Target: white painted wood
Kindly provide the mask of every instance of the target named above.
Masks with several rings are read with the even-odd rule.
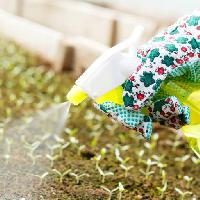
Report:
[[[17,14],[19,10],[19,4],[21,0],[0,0],[0,8],[12,13]]]
[[[66,50],[66,47],[63,42],[64,38],[64,36],[60,33],[43,26],[30,21],[20,17],[18,17],[7,12],[2,10],[0,10],[0,35],[2,35],[7,38],[14,41],[22,46],[40,57],[46,61],[52,63],[56,71],[58,71],[62,69]]]
[[[113,23],[113,19],[114,13],[108,9],[105,9],[100,7],[85,3],[67,0],[24,0],[23,9],[23,16],[55,29],[62,32],[68,36],[81,36],[89,38],[97,41],[101,43],[106,45],[110,45],[111,37],[112,39]]]
[[[157,22],[150,19],[134,15],[126,14],[121,12],[117,12],[116,10],[116,19],[117,23],[116,36],[116,41],[117,43],[122,41],[124,40],[131,35],[134,29],[137,25],[142,25],[144,28],[144,32],[140,42],[138,43],[142,44],[150,39],[155,33],[158,27]]]
[[[172,22],[178,18],[179,17],[183,15],[191,13],[194,9],[196,9],[200,7],[200,1],[198,0],[168,0],[166,1],[160,0],[114,0],[116,1],[111,0],[85,0],[83,1],[89,2],[103,4],[109,7],[114,8],[139,15],[141,16],[150,17],[158,20],[161,22],[165,22],[169,21]]]
[[[73,59],[71,60],[75,61],[73,63],[73,67],[76,73],[79,74],[91,65],[95,60],[98,57],[108,49],[109,47],[98,42],[82,37],[75,37],[73,38],[69,38],[65,40],[65,42],[66,46],[74,48],[73,49],[73,55],[72,53]]]

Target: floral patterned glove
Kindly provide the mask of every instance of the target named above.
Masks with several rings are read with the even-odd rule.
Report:
[[[137,73],[132,74],[127,81],[123,84],[123,99],[124,105],[122,106],[110,102],[106,102],[102,104],[97,104],[96,107],[108,115],[121,122],[122,124],[143,134],[145,138],[150,139],[152,128],[152,121],[156,121],[168,126],[178,129],[182,126],[189,123],[189,108],[182,105],[177,98],[173,96],[160,98],[155,101],[154,99],[161,86],[166,79],[172,79],[176,77],[181,77],[184,79],[188,79],[191,81],[200,81],[200,11],[196,10],[192,15],[181,18],[173,25],[153,38],[153,39],[139,49],[138,50],[138,57],[140,58],[141,62],[137,69]]]

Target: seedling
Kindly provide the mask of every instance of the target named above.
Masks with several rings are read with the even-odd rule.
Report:
[[[70,173],[69,175],[75,177],[76,183],[77,184],[79,184],[82,177],[89,177],[89,174],[84,173],[79,175],[79,174],[74,173]]]
[[[194,157],[194,155],[191,159],[193,163],[197,165],[200,164],[200,158]]]
[[[58,159],[60,157],[58,155],[52,156],[48,154],[46,156],[51,162],[50,167],[52,168],[54,165],[54,161]]]
[[[120,166],[125,172],[125,178],[129,177],[128,176],[128,172],[134,167],[132,166],[126,166],[122,164],[120,164]]]
[[[161,187],[157,187],[157,189],[160,194],[160,195],[161,200],[164,196],[164,194],[167,189],[167,183],[166,181],[161,189]]]
[[[161,162],[162,162],[163,158],[164,160],[165,155],[160,156],[156,155],[152,155],[152,158],[158,162],[158,163]]]
[[[120,156],[120,152],[118,148],[115,148],[115,156],[117,160],[118,161],[123,165],[129,161],[130,159],[131,158],[127,157],[124,159]]]
[[[28,143],[26,140],[25,136],[23,135],[21,136],[21,140],[24,144],[24,147],[29,150],[29,153],[32,154],[33,154],[36,149],[40,146],[41,142],[39,141],[37,141],[33,143]]]
[[[175,191],[180,195],[180,199],[183,200],[184,200],[187,195],[192,195],[192,192],[187,191],[185,192],[181,191],[179,188],[175,188]]]
[[[60,146],[59,149],[59,154],[61,158],[63,155],[63,150],[67,148],[67,146],[68,148],[70,144],[71,143],[67,142],[66,143]]]
[[[54,140],[55,138],[56,142],[60,143],[64,143],[65,141],[65,140],[57,135],[54,135]]]
[[[163,169],[167,167],[167,164],[159,162],[160,163],[157,163],[158,168],[159,166],[160,172],[161,174],[163,170]]]
[[[62,173],[56,169],[51,170],[56,173],[59,177],[60,181],[60,183],[63,183],[63,178],[68,175],[71,171],[71,169],[69,169]]]
[[[44,178],[50,173],[46,172],[41,175],[33,175],[37,177],[38,177],[40,181],[39,184],[40,185],[42,185]]]
[[[32,161],[32,165],[35,165],[36,164],[36,160],[42,157],[41,155],[34,155],[30,153],[28,153],[28,155],[31,159]]]
[[[124,187],[120,181],[118,184],[119,195],[118,193],[118,200],[121,200],[122,198],[122,194],[125,189],[124,188]]]
[[[104,158],[106,153],[107,153],[107,149],[106,148],[102,148],[100,151],[100,156],[101,154],[102,160]]]
[[[79,143],[78,139],[74,138],[76,137],[70,136],[69,139],[69,143],[74,146],[75,146]]]
[[[185,155],[181,157],[177,157],[176,156],[175,161],[177,161],[181,164],[180,165],[182,169],[184,167],[184,163],[190,158],[190,155]]]
[[[119,189],[118,187],[117,187],[112,190],[111,190],[104,186],[101,186],[102,189],[106,191],[109,195],[107,200],[111,200],[113,193]]]
[[[77,153],[79,157],[81,154],[81,150],[82,152],[84,148],[85,149],[86,146],[84,145],[82,145],[78,147],[78,149]]]
[[[138,163],[141,163],[142,162],[142,158],[144,154],[144,150],[139,150],[141,151],[137,152],[138,159]]]
[[[101,158],[101,155],[98,155],[94,157],[93,160],[95,160],[95,168],[98,169]]]
[[[189,188],[190,188],[190,185],[193,180],[193,177],[186,176],[182,177],[185,178],[183,179],[187,181],[186,187]]]
[[[155,173],[154,171],[150,171],[151,167],[152,166],[157,164],[157,162],[150,160],[152,159],[147,159],[147,161],[143,160],[142,162],[148,167],[146,167],[146,171],[145,171],[141,169],[140,168],[140,172],[144,175],[145,175],[145,178],[146,180],[149,179],[150,176]]]
[[[163,169],[161,173],[162,177],[162,183],[164,186],[165,182],[167,182],[167,177],[165,169],[164,171]]]
[[[138,170],[144,175],[146,180],[148,180],[149,179],[151,175],[155,173],[154,171],[150,171],[148,172],[141,169]]]
[[[47,144],[48,149],[50,150],[50,154],[53,155],[54,155],[54,153],[56,149],[60,149],[61,148],[61,144],[57,144],[53,145]]]
[[[97,169],[102,178],[101,182],[104,183],[105,181],[105,177],[108,176],[114,176],[114,173],[112,172],[105,172],[98,166],[97,165]]]
[[[151,151],[156,147],[158,138],[159,138],[159,135],[156,133],[152,135],[151,143],[147,142],[145,142],[144,146],[149,150]]]
[[[70,136],[74,136],[78,131],[78,129],[77,128],[73,129],[66,128],[65,130],[65,134],[66,133]]]

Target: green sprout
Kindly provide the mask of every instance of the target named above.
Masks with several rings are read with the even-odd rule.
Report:
[[[190,188],[190,185],[193,180],[193,177],[186,176],[182,177],[184,178],[185,181],[186,179],[187,185],[186,183],[186,188]]]
[[[175,191],[180,195],[180,199],[183,200],[184,200],[187,195],[192,195],[192,192],[188,191],[184,192],[179,189],[180,188],[175,188]]]
[[[128,157],[124,159],[120,156],[120,152],[118,148],[115,148],[115,156],[117,160],[118,161],[123,165],[129,161],[131,159]]]
[[[105,148],[101,148],[100,153],[100,154],[102,158],[102,160],[105,156],[107,152],[107,149]]]
[[[42,155],[35,155],[30,153],[26,154],[29,156],[32,162],[32,165],[35,165],[36,164],[36,160],[42,157]]]
[[[82,151],[87,147],[84,145],[80,145],[78,148],[77,154],[79,155],[77,156],[80,156]]]
[[[77,138],[72,136],[69,137],[69,142],[72,146],[76,146],[79,142]]]
[[[124,187],[120,181],[118,184],[119,195],[118,193],[118,200],[121,200],[122,198],[122,194],[124,191],[125,190]]]
[[[167,181],[167,175],[165,170],[162,170],[161,174],[162,176],[162,184],[164,185]]]
[[[194,164],[199,165],[200,163],[200,158],[198,158],[194,156],[191,158],[191,159]]]
[[[89,177],[89,174],[84,173],[82,174],[70,173],[69,175],[75,178],[76,182],[76,184],[79,184],[82,177]]]
[[[48,149],[50,150],[50,154],[53,155],[56,149],[60,149],[61,148],[61,144],[57,144],[53,145],[47,144]]]
[[[142,158],[144,154],[144,150],[143,149],[138,152],[137,153],[138,159],[138,163],[141,163],[142,162]]]
[[[160,194],[160,195],[161,200],[164,196],[164,194],[167,189],[167,183],[166,181],[161,189],[161,187],[157,187],[157,189]]]
[[[102,157],[100,156],[102,155],[96,155],[96,157],[95,155],[93,159],[95,162],[95,168],[98,169],[99,165],[100,162]]]
[[[108,188],[104,186],[102,186],[100,187],[108,193],[108,195],[109,195],[107,200],[111,200],[113,193],[119,189],[118,187],[115,188],[111,190]]]
[[[181,168],[183,168],[185,163],[190,157],[190,155],[185,155],[181,157],[177,157],[176,156],[175,161],[180,163]]]
[[[66,128],[64,131],[66,132],[64,133],[66,133],[70,136],[74,136],[78,131],[78,129],[77,128],[73,129]]]
[[[159,136],[156,132],[155,134],[152,135],[151,143],[147,142],[144,143],[144,145],[148,150],[152,151],[152,150],[156,148],[154,147],[156,147]]]
[[[41,142],[39,141],[37,141],[33,143],[28,143],[26,140],[25,136],[23,135],[21,136],[21,140],[24,144],[24,147],[29,150],[29,154],[33,154],[36,149],[41,145]]]
[[[147,166],[145,171],[141,169],[140,168],[140,172],[144,175],[145,175],[145,179],[148,180],[151,175],[155,173],[154,171],[150,171],[151,167],[152,166],[157,164],[157,162],[150,160],[152,159],[147,159],[147,161],[143,160],[142,162]]]
[[[56,173],[59,177],[60,183],[64,183],[63,182],[64,177],[68,175],[71,171],[71,169],[69,169],[62,173],[56,169],[51,170]]]
[[[59,155],[56,155],[52,156],[48,154],[45,156],[50,160],[51,164],[50,163],[51,169],[54,165],[54,161],[58,159],[59,157]]]
[[[60,143],[64,143],[65,141],[65,140],[57,135],[54,135],[54,140],[55,138],[56,142]]]
[[[37,177],[38,177],[40,181],[39,184],[40,185],[42,185],[44,178],[50,173],[46,172],[41,175],[33,175]]]
[[[120,164],[120,166],[125,172],[125,178],[129,177],[128,176],[128,172],[134,167],[132,166],[126,166],[122,164]]]
[[[69,144],[71,143],[67,142],[63,144],[59,147],[59,156],[62,157],[63,155],[63,150],[69,147],[71,145]]]
[[[98,166],[97,165],[97,169],[99,173],[102,178],[101,182],[104,183],[105,181],[105,177],[108,176],[114,176],[114,173],[112,172],[105,172]]]
[[[157,163],[158,168],[160,169],[160,173],[162,173],[163,169],[167,167],[167,164],[159,162],[160,163]]]

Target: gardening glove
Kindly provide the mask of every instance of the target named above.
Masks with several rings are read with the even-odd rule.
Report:
[[[137,72],[132,74],[129,78],[123,85],[123,105],[119,105],[111,102],[105,102],[102,104],[96,104],[96,107],[109,116],[117,120],[127,127],[135,130],[141,133],[145,138],[150,139],[152,128],[152,122],[156,121],[168,126],[178,129],[184,125],[189,124],[189,109],[187,106],[183,106],[175,96],[166,97],[165,95],[160,95],[158,99],[156,96],[165,81],[178,77],[194,82],[200,81],[200,11],[196,10],[192,15],[181,18],[173,25],[169,27],[164,31],[160,33],[147,43],[138,49],[137,55],[140,60],[140,64],[137,68]]]

